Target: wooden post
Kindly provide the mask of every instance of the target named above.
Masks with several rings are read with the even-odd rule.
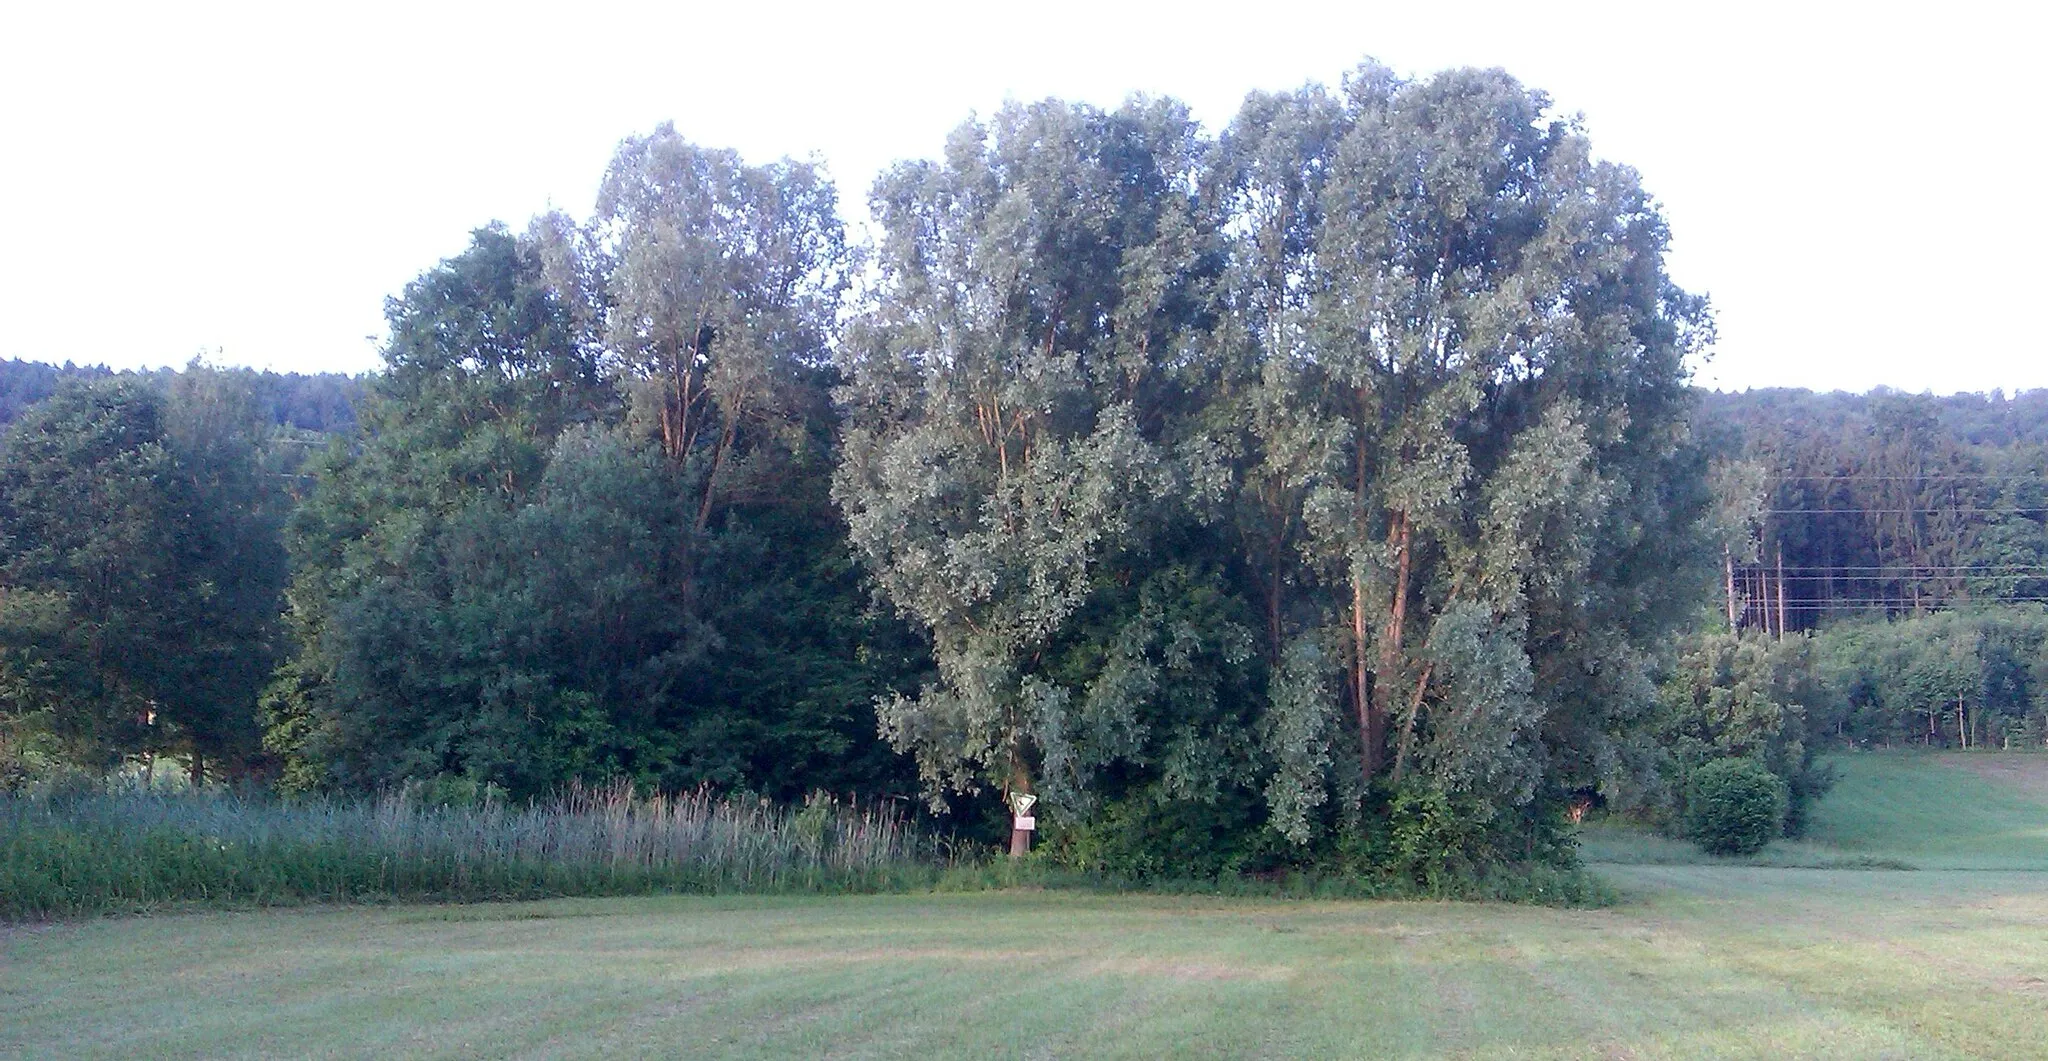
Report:
[[[1020,858],[1029,852],[1032,834],[1035,830],[1035,819],[1032,810],[1037,798],[1029,793],[1013,790],[1008,800],[1013,816],[1013,825],[1009,853],[1010,858]]]

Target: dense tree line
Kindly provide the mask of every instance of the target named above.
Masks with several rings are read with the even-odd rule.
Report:
[[[1896,617],[1841,619],[1817,631],[1778,637],[1753,628],[1732,634],[1709,625],[1677,639],[1661,673],[1659,713],[1652,732],[1667,761],[1654,786],[1623,793],[1617,808],[1664,824],[1676,824],[1685,778],[1710,762],[1731,757],[1754,759],[1784,782],[1789,799],[1788,831],[1796,835],[1833,778],[1819,756],[1825,749],[1898,747],[2040,749],[2048,744],[2048,613],[2039,604],[2008,604]]]
[[[251,706],[281,654],[277,601],[287,573],[279,528],[289,504],[280,467],[291,458],[274,448],[244,374],[192,368],[165,390],[121,375],[74,382],[29,409],[7,432],[0,474],[0,735],[10,768],[38,755],[105,767],[126,756],[182,755],[196,779],[211,765],[232,774],[256,765],[261,733]]]
[[[548,213],[518,232],[495,224],[389,301],[384,368],[359,383],[207,369],[53,382],[0,442],[0,691],[9,747],[99,764],[169,752],[200,774],[258,773],[289,789],[360,791],[437,778],[534,797],[575,780],[914,799],[994,838],[1008,833],[1007,799],[1030,794],[1054,857],[1129,874],[1205,874],[1292,866],[1433,867],[1554,855],[1564,808],[1594,796],[1668,820],[1689,772],[1718,757],[1753,757],[1789,783],[1795,818],[1826,783],[1813,758],[1824,733],[1873,740],[1919,710],[1855,686],[1848,661],[1888,656],[1712,630],[1725,575],[1784,544],[1794,567],[1825,544],[1770,510],[1812,503],[1785,468],[1865,467],[1861,440],[1894,432],[1889,395],[1852,415],[1775,420],[1767,396],[1709,397],[1698,431],[1683,362],[1709,332],[1705,306],[1664,275],[1665,226],[1631,170],[1596,160],[1582,131],[1504,73],[1460,70],[1414,81],[1367,63],[1336,88],[1256,95],[1213,137],[1172,100],[1015,104],[954,130],[941,159],[900,163],[872,188],[873,243],[849,242],[833,185],[810,163],[751,164],[662,128],[620,144],[590,218]],[[2018,468],[2032,429],[2024,414],[1941,421],[1940,402],[1913,415],[1927,433],[1870,468]],[[2036,693],[1985,680],[1958,734],[2017,734]]]
[[[1835,618],[1912,615],[1972,603],[2038,603],[2048,599],[2048,392],[1937,397],[1881,391],[1863,394],[1768,390],[1703,396],[1698,428],[1730,472],[1724,482],[1750,515],[1731,556],[1724,605],[1742,626],[1809,630]]]
[[[900,766],[874,739],[872,699],[917,673],[921,654],[906,633],[873,607],[849,561],[827,493],[833,426],[820,320],[767,321],[793,277],[689,276],[690,268],[733,267],[686,222],[715,195],[781,195],[726,153],[702,152],[664,130],[641,142],[651,156],[617,162],[607,185],[638,182],[661,215],[631,237],[678,238],[666,246],[553,243],[561,218],[544,218],[526,238],[486,228],[466,253],[424,276],[390,305],[393,342],[360,407],[361,434],[315,461],[316,490],[294,516],[290,613],[299,649],[265,699],[271,743],[294,787],[371,787],[447,773],[536,795],[574,778],[622,777],[672,790],[707,783],[795,797],[811,787],[872,794],[900,788]],[[629,362],[617,345],[630,317],[585,310],[635,296],[650,299],[642,312],[688,322],[688,350],[659,334]],[[769,225],[807,225],[832,212],[830,197],[816,197],[806,216]],[[592,291],[550,284],[550,269],[570,278],[596,278]],[[762,247],[776,232],[747,234]]]
[[[333,373],[303,374],[228,368],[210,370],[235,376],[256,416],[263,422],[282,428],[314,433],[346,432],[354,425],[352,409],[360,384],[354,377]],[[30,406],[54,395],[66,381],[94,381],[118,375],[104,366],[57,365],[16,359],[0,360],[0,426],[14,422]],[[181,373],[170,368],[117,374],[160,388],[171,387]],[[204,366],[204,361],[195,361],[186,371]]]
[[[1957,748],[2041,748],[2048,740],[2048,614],[2038,604],[2019,607],[1944,612],[1890,622],[1845,623],[1828,629],[1818,640],[1817,668],[1835,694],[1831,715],[1821,720],[1839,739],[1864,746],[1916,744]]]

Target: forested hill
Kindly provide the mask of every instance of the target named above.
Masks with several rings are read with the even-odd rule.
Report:
[[[1801,388],[1772,388],[1741,391],[1700,391],[1700,427],[1718,441],[1767,436],[1803,437],[1859,431],[1896,423],[1901,416],[1924,418],[1940,433],[1963,446],[1999,448],[2048,444],[2048,389],[2029,390],[2009,395],[1999,391],[1945,395],[1911,394],[1880,387],[1866,393],[1817,392]]]
[[[353,405],[361,390],[358,378],[334,373],[278,373],[244,368],[226,370],[242,378],[260,415],[276,426],[316,432],[333,432],[348,430],[354,425]],[[65,379],[101,379],[117,375],[131,375],[163,385],[180,370],[166,368],[119,374],[104,365],[53,364],[29,360],[0,359],[0,426],[12,422],[28,407],[54,393]]]
[[[1911,395],[1881,389],[1863,394],[1777,389],[1701,394],[1695,429],[1719,457],[1719,486],[1729,505],[1747,509],[1755,530],[1747,555],[1732,555],[1732,588],[1725,592],[1742,625],[1807,629],[1835,616],[1908,614],[1967,603],[2048,602],[2048,389],[2007,394]]]
[[[1750,545],[1733,551],[1726,595],[1740,626],[1809,630],[1832,618],[1909,614],[1968,602],[2048,602],[2048,388],[2011,394],[1908,394],[1881,388],[1863,394],[1775,388],[1732,392],[1698,390],[1694,430],[1723,467],[1722,488],[1746,495],[1730,501],[1751,523]],[[232,368],[261,419],[280,427],[322,433],[352,430],[363,379],[331,373],[281,373]],[[61,381],[127,375],[166,387],[181,369],[118,373],[106,367],[0,359],[0,426],[56,391]]]

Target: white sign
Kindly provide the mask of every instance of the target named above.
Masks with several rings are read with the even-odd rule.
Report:
[[[1035,831],[1035,817],[1020,815],[1014,819],[1014,828],[1019,831]]]

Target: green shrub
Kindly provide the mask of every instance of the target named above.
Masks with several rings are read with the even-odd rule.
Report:
[[[1703,851],[1719,855],[1745,855],[1755,853],[1782,833],[1790,800],[1786,784],[1757,761],[1747,758],[1725,758],[1706,764],[1693,773],[1687,784],[1685,820],[1687,834]]]
[[[1106,802],[1085,820],[1059,823],[1046,831],[1040,851],[1050,862],[1070,870],[1121,881],[1140,882],[1174,879],[1212,879],[1242,872],[1248,860],[1247,839],[1257,834],[1256,807],[1239,792],[1228,792],[1209,802],[1174,798],[1157,786],[1146,786],[1121,799]]]

